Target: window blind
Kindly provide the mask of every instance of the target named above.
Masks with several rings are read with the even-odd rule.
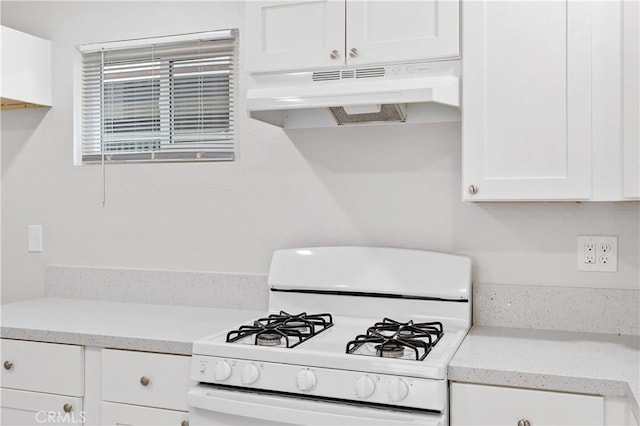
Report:
[[[237,51],[236,30],[216,32],[82,46],[82,162],[107,161],[161,161],[234,160],[234,123],[235,61]]]

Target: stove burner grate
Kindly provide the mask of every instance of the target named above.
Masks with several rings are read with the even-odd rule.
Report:
[[[383,357],[404,358],[407,353],[410,359],[424,360],[443,335],[443,325],[439,322],[416,323],[412,321],[402,322],[395,321],[385,317],[382,322],[378,322],[368,328],[366,334],[357,336],[354,340],[347,342],[346,353],[368,355],[357,350],[366,344],[373,344],[375,349],[375,356]]]
[[[280,346],[284,339],[284,347],[288,348],[292,348],[327,329],[333,326],[333,320],[331,315],[327,313],[310,315],[303,313],[293,315],[283,311],[278,314],[272,314],[265,318],[261,318],[257,320],[251,325],[245,325],[241,326],[236,330],[232,330],[227,334],[226,341],[232,343],[250,336],[254,337],[253,344],[263,346]]]

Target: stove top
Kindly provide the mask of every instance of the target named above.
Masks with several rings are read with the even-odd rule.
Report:
[[[240,327],[236,330],[213,335],[195,342],[193,348],[194,355],[205,355],[262,362],[272,362],[313,367],[334,368],[383,374],[392,372],[396,374],[437,379],[445,379],[447,364],[466,333],[466,329],[445,326],[440,337],[431,336],[432,344],[426,356],[424,346],[418,345],[419,354],[418,361],[411,347],[405,347],[402,357],[378,356],[375,346],[381,343],[367,342],[349,352],[351,342],[379,324],[383,324],[385,328],[395,326],[389,319],[378,321],[378,319],[350,317],[331,314],[332,325],[323,329],[312,337],[303,338],[302,342],[297,342],[297,334],[289,336],[289,343],[296,346],[286,348],[286,339],[280,335],[281,343],[273,346],[256,344],[256,333],[264,331],[254,324]],[[416,327],[420,334],[426,334],[423,325],[431,323],[427,317],[395,318],[403,331],[410,327]],[[260,319],[266,319],[281,315],[279,311]],[[388,330],[382,330],[381,333],[393,333]],[[393,338],[389,337],[385,339],[393,343]],[[259,330],[253,334],[247,333]],[[408,340],[420,340],[415,338]]]

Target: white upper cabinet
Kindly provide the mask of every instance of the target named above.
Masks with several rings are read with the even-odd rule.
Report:
[[[622,6],[623,50],[622,74],[623,78],[623,156],[624,160],[623,169],[623,176],[624,186],[623,193],[625,198],[640,198],[640,71],[640,3],[636,1],[625,1]]]
[[[591,196],[591,9],[589,2],[559,1],[540,2],[518,1],[471,1],[464,4],[463,17],[463,190],[465,199],[475,201],[538,200],[588,200]]]
[[[248,1],[246,7],[246,50],[247,70],[251,72],[288,71],[411,61],[421,61],[459,57],[459,2],[454,0],[385,1],[367,0],[292,0],[288,1]]]
[[[247,71],[264,71],[334,67],[344,64],[345,33],[344,29],[345,15],[345,7],[344,0],[297,0],[293,1],[246,1],[246,51]]]
[[[566,200],[617,201],[640,199],[640,5],[633,1],[592,2],[588,1],[509,2],[489,0],[481,2],[467,2],[463,10],[463,199],[471,201],[562,201]]]
[[[12,109],[52,105],[51,44],[48,40],[37,37],[3,26],[0,29],[1,48],[0,53],[1,60],[0,65],[0,100],[2,109]]]
[[[459,57],[459,10],[457,1],[447,0],[377,1],[347,0],[346,50],[347,64],[355,66],[362,64],[455,58]]]

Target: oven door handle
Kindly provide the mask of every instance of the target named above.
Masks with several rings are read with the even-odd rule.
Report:
[[[190,407],[212,412],[251,419],[252,418],[285,424],[297,424],[304,423],[330,425],[425,425],[432,426],[441,425],[442,417],[438,415],[418,414],[367,407],[358,407],[331,402],[319,401],[274,395],[256,394],[245,392],[212,388],[206,388],[198,386],[190,390],[187,395],[187,400]]]

